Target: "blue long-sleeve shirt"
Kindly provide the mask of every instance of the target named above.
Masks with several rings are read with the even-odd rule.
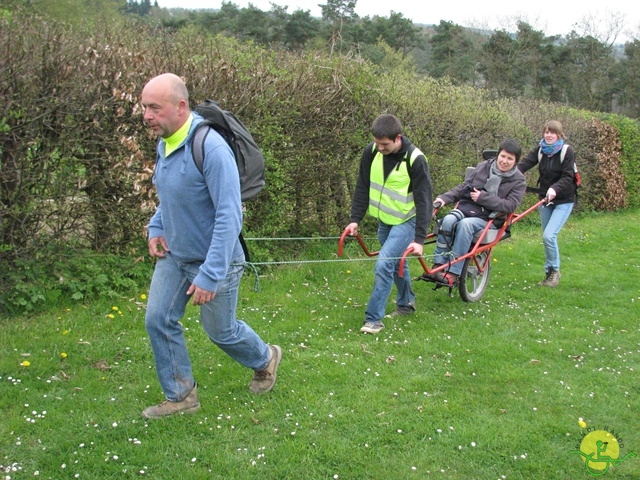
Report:
[[[203,173],[199,171],[194,161],[191,149],[191,140],[196,126],[202,121],[202,117],[193,113],[194,118],[189,133],[183,143],[166,157],[164,141],[159,142],[154,176],[154,180],[160,203],[148,226],[149,238],[164,236],[172,256],[184,263],[201,262],[200,271],[192,283],[205,290],[216,292],[218,284],[226,276],[230,263],[243,252],[238,238],[242,227],[242,213],[239,176],[234,155],[225,140],[212,129],[206,137]]]

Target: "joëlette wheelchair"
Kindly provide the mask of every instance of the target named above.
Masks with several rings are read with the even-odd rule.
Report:
[[[491,268],[492,250],[500,242],[511,236],[511,226],[545,203],[544,198],[521,213],[498,213],[490,219],[484,229],[476,233],[468,253],[437,267],[430,268],[422,257],[417,258],[425,272],[416,279],[434,283],[434,290],[444,287],[448,288],[450,296],[453,296],[453,289],[457,287],[463,302],[477,302],[482,298],[488,284]],[[457,282],[452,285],[437,280],[435,274],[439,272],[446,272],[454,263],[465,262]],[[435,244],[437,236],[437,221],[440,208],[435,206],[431,221],[432,228],[425,241],[425,246],[429,244]],[[373,257],[378,255],[379,251],[371,252],[358,233],[355,238],[367,256]],[[410,256],[412,252],[409,248],[402,256],[399,263],[399,275],[403,276],[405,263]],[[339,240],[338,251],[338,256],[342,257],[344,242],[348,234],[346,228]],[[483,159],[487,160],[497,155],[497,150],[485,150],[483,154]],[[499,228],[494,227],[494,222],[498,219],[505,219]],[[465,179],[472,173],[475,167],[467,167]]]

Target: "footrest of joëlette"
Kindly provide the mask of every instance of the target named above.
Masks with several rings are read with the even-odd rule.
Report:
[[[459,283],[459,279],[456,279],[454,283],[450,283],[435,274],[429,274],[425,273],[418,277],[414,278],[415,281],[423,281],[430,282],[435,284],[433,290],[437,290],[444,287],[449,289],[449,296],[453,298],[453,289],[457,287]]]
[[[433,282],[437,282],[437,280],[435,274],[433,274],[423,273],[422,275],[417,277],[413,278],[413,281],[420,281]]]

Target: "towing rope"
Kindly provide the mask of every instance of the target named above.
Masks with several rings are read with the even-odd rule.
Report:
[[[264,266],[287,265],[299,265],[317,263],[335,263],[361,261],[375,261],[379,258],[366,256],[364,257],[309,260],[276,261],[256,262],[245,262],[244,266],[251,269],[254,274],[254,291],[258,292],[260,288],[258,266]],[[309,241],[314,240],[338,240],[342,237],[282,237],[278,238],[268,237],[256,237],[252,238],[245,238],[246,241],[298,241],[305,240]],[[388,257],[387,260],[401,260],[403,257]],[[377,238],[362,238],[363,241],[370,240],[377,240]],[[423,255],[422,258],[430,258],[435,255]],[[412,258],[418,258],[413,255]]]

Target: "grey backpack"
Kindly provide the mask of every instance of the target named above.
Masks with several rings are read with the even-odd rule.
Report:
[[[218,103],[212,100],[207,100],[195,106],[194,111],[203,117],[205,121],[198,125],[192,139],[192,149],[194,161],[200,172],[203,172],[204,152],[205,139],[211,128],[220,134],[230,147],[234,154],[240,178],[242,202],[258,195],[265,186],[265,158],[250,133],[242,123],[234,114],[221,108]]]

